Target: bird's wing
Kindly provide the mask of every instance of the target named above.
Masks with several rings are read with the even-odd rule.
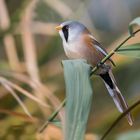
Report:
[[[93,50],[94,49],[95,49],[100,52],[103,56],[107,56],[108,53],[107,52],[97,40],[91,35],[84,35],[85,42],[88,47]],[[115,64],[111,58],[109,58],[109,61],[113,64],[111,65],[115,66]]]

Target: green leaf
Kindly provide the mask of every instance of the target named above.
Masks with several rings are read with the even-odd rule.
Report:
[[[54,120],[49,123],[51,123],[60,128],[62,127],[62,125],[60,121],[61,120],[58,120],[54,119]]]
[[[136,130],[138,131],[130,131],[125,133],[118,136],[117,140],[140,140],[140,130]]]
[[[137,43],[135,44],[123,46],[119,49],[116,53],[124,55],[131,57],[140,58],[140,43]]]
[[[65,135],[64,133],[65,140],[84,140],[84,136],[86,128],[88,118],[92,101],[92,99],[93,93],[91,84],[90,79],[91,66],[86,63],[86,61],[82,60],[66,60],[64,61],[63,62],[64,69],[64,73],[66,88],[66,98],[67,100],[65,110],[66,112],[65,117],[66,115],[64,130],[65,128]]]
[[[140,26],[140,17],[135,18],[131,23],[130,21],[129,27],[129,31],[130,35],[133,35],[135,25],[136,26]]]

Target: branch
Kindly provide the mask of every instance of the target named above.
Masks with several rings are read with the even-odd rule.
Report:
[[[66,102],[66,98],[65,98],[56,111],[55,110],[46,122],[45,122],[39,130],[39,133],[42,133],[46,127],[47,127],[50,122],[54,120],[54,119],[57,115],[60,110],[64,107]]]
[[[100,65],[96,65],[98,66],[94,67],[91,73],[91,77],[95,71],[99,68],[99,66],[105,63],[108,59],[112,57],[116,51],[118,51],[120,47],[124,44],[130,39],[133,37],[134,37],[134,35],[136,35],[139,31],[140,33],[140,29],[136,30],[133,34],[133,35],[129,35],[124,41],[117,46],[114,50],[110,51],[110,53],[108,53],[108,55],[104,58],[101,60]]]
[[[118,123],[125,115],[126,117],[126,113],[127,114],[134,109],[134,108],[140,104],[140,100],[139,100],[136,102],[131,106],[117,118],[107,130],[104,134],[100,140],[104,140],[105,138],[111,131]]]

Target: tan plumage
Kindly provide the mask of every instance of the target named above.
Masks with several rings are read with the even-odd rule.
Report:
[[[95,40],[92,36],[88,34],[84,34],[83,36],[82,34],[82,39],[80,39],[84,41],[83,42],[88,49],[86,50],[90,53],[87,57],[87,61],[90,54],[91,58],[91,59],[89,63],[92,64],[93,68],[94,67],[98,64],[100,63],[100,62],[107,54],[106,50],[103,49],[100,43]],[[105,64],[107,64],[108,67],[111,67],[111,63],[112,63],[114,64],[112,60],[110,59],[108,60],[107,60]],[[97,48],[100,47],[100,49],[103,51],[101,51]],[[99,70],[98,71],[100,74]],[[85,51],[84,53],[86,53]]]

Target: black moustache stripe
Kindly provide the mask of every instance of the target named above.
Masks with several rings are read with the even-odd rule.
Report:
[[[64,26],[62,29],[62,31],[64,35],[66,42],[68,41],[68,34],[69,36],[68,30],[68,26]]]

